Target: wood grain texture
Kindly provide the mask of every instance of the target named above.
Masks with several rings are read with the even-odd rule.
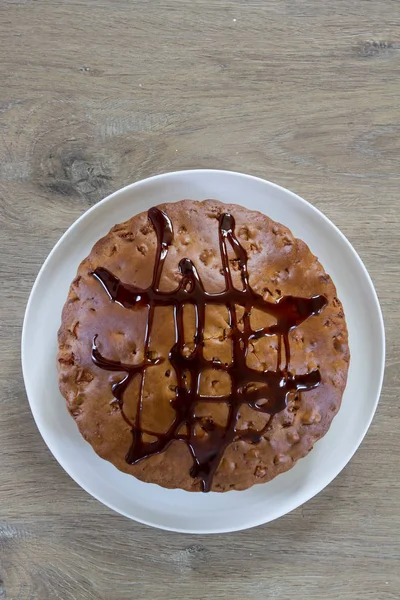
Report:
[[[396,600],[400,594],[399,364],[400,360],[399,260],[400,168],[400,6],[398,0],[336,0],[330,3],[317,0],[170,0],[162,2],[142,0],[0,0],[0,403],[0,599],[25,600],[231,599],[328,600]],[[159,172],[194,167],[214,167],[244,171],[278,182],[305,197],[332,219],[356,247],[375,283],[386,319],[388,354],[385,383],[380,405],[367,437],[349,465],[327,489],[298,510],[267,526],[226,536],[194,537],[156,531],[118,516],[87,495],[58,466],[39,435],[29,410],[20,369],[20,336],[25,303],[39,267],[59,236],[83,211],[109,193],[130,182]]]

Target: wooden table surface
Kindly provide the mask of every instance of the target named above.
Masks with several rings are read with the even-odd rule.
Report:
[[[396,600],[400,597],[399,346],[400,63],[400,5],[398,0],[224,0],[97,0],[0,0],[0,449],[0,599],[25,600],[231,599],[328,600]],[[53,459],[38,432],[29,409],[20,368],[20,332],[28,294],[43,260],[68,226],[89,207],[124,184],[161,172],[198,167],[210,167],[243,171],[275,181],[307,198],[337,224],[362,257],[376,285],[386,321],[388,352],[385,382],[379,408],[366,438],[348,466],[327,489],[298,510],[268,525],[235,534],[197,537],[158,531],[125,519],[100,504],[77,486]]]

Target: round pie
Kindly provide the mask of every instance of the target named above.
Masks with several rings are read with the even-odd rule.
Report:
[[[242,490],[267,481],[287,470],[312,450],[314,443],[326,433],[340,406],[346,383],[350,357],[345,316],[333,282],[304,242],[294,237],[289,229],[258,212],[212,200],[201,201],[184,200],[155,207],[113,227],[94,247],[78,269],[63,310],[59,337],[58,369],[60,389],[83,437],[101,458],[143,481],[190,491],[215,491]]]

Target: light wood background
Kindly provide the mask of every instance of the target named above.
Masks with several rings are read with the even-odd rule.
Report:
[[[162,2],[150,0],[0,0],[0,600],[98,600],[159,599],[398,600],[400,593],[400,400],[399,218],[400,192],[400,6],[399,0],[171,0]],[[348,466],[326,490],[302,507],[278,521],[250,531],[223,536],[193,537],[151,530],[113,513],[80,489],[53,459],[37,431],[29,409],[20,368],[20,336],[25,303],[42,261],[68,226],[87,208],[127,183],[161,172],[197,166],[239,170],[264,177],[296,191],[319,208],[340,227],[362,257],[376,285],[386,319],[388,354],[385,384],[379,408],[366,439]]]

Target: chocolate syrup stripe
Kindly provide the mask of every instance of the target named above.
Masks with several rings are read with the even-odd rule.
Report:
[[[185,441],[193,458],[191,476],[200,480],[203,491],[210,491],[213,477],[225,450],[233,441],[244,440],[253,443],[258,443],[269,427],[272,417],[286,407],[289,394],[312,389],[319,385],[321,378],[318,369],[302,375],[290,374],[290,355],[289,332],[311,316],[319,314],[327,303],[327,299],[320,295],[309,298],[284,296],[275,303],[267,302],[250,287],[246,252],[235,236],[235,223],[232,215],[225,213],[219,218],[219,238],[222,266],[225,279],[225,291],[210,294],[204,288],[195,266],[189,258],[183,258],[178,265],[183,279],[173,292],[159,291],[159,284],[168,249],[173,241],[173,226],[168,216],[157,208],[151,208],[148,214],[157,235],[157,246],[152,283],[148,288],[143,289],[122,282],[106,269],[99,267],[92,274],[102,285],[111,300],[128,309],[147,306],[148,314],[144,345],[144,361],[138,365],[129,365],[103,357],[97,347],[97,335],[93,339],[92,360],[101,369],[126,372],[126,376],[112,387],[112,392],[125,420],[132,429],[133,440],[126,459],[129,464],[134,464],[146,458],[164,451],[175,440]],[[175,328],[175,343],[169,353],[169,360],[176,373],[177,381],[175,396],[171,403],[175,411],[175,417],[166,433],[144,431],[141,426],[144,383],[146,369],[163,361],[162,357],[153,360],[149,356],[149,343],[155,307],[173,306]],[[228,364],[215,359],[207,360],[203,355],[206,305],[226,305],[229,314],[230,338],[232,342],[232,361]],[[249,341],[270,335],[278,335],[277,370],[258,371],[246,365]],[[231,393],[224,397],[199,395],[202,372],[210,368],[228,373],[231,380]],[[195,412],[199,402],[224,403],[228,406],[227,422],[224,427],[202,418],[201,427]],[[255,410],[271,416],[262,431],[237,429],[240,409],[245,404]],[[196,329],[193,352],[188,356],[184,356],[183,308],[185,304],[193,304],[196,316]],[[135,422],[130,422],[123,411],[123,394],[136,375],[141,377],[140,389]],[[257,330],[251,329],[250,316],[252,309],[258,309],[274,317],[277,324]],[[235,289],[230,271],[227,244],[231,246],[241,273],[242,289]],[[236,311],[238,305],[244,308],[243,329],[239,328]],[[143,441],[143,433],[151,434],[157,441]],[[282,369],[282,340],[285,353],[285,363]]]

